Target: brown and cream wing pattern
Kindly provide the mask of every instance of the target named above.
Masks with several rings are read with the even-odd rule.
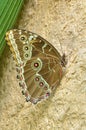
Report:
[[[44,99],[48,98],[52,92],[58,85],[59,84],[62,77],[62,68],[61,61],[62,63],[62,58],[58,51],[47,41],[40,36],[34,33],[28,31],[13,29],[15,30],[11,30],[6,33],[6,38],[8,45],[9,45],[17,64],[17,70],[18,74],[17,78],[19,79],[19,84],[22,88],[23,89],[23,93],[25,96],[27,101],[29,101],[35,104],[36,103],[41,100]]]

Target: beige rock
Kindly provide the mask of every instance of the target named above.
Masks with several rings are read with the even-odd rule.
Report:
[[[36,105],[32,105],[31,103],[27,103],[21,93],[21,89],[18,84],[16,77],[15,63],[12,58],[12,56],[8,47],[7,46],[2,57],[0,60],[0,130],[86,130],[86,1],[84,0],[44,0],[33,0],[31,1],[27,1],[21,14],[22,18],[19,19],[18,28],[23,29],[29,30],[36,33],[40,35],[46,39],[50,42],[62,53],[60,45],[61,43],[63,50],[67,56],[68,63],[66,67],[66,71],[60,84],[57,89],[55,94],[47,100],[40,103]]]

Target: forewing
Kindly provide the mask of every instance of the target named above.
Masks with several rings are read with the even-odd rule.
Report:
[[[9,45],[14,57],[17,62],[17,64],[22,64],[22,63],[26,64],[26,62],[30,59],[35,56],[39,56],[40,53],[41,57],[43,53],[44,54],[52,56],[56,58],[61,59],[61,57],[57,50],[47,41],[40,36],[36,34],[29,31],[21,30],[13,29],[15,30],[11,30],[6,33],[6,38],[8,45]],[[34,49],[35,47],[35,51]]]

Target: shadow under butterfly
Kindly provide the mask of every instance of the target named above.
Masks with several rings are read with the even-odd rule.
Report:
[[[65,60],[65,55],[61,56],[59,52],[47,41],[40,36],[36,34],[29,31],[23,30],[22,30],[15,29],[11,30],[6,33],[6,37],[7,43],[10,47],[10,49],[16,62],[16,69],[18,73],[17,77],[19,80],[19,84],[22,88],[24,96],[25,94],[26,100],[26,101],[30,101],[31,103],[35,104],[40,101],[44,99],[47,99],[55,89],[56,89],[60,82],[63,74],[63,68],[64,68],[66,63]]]

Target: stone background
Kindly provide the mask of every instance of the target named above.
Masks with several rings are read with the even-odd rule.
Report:
[[[36,105],[32,105],[31,103],[27,103],[21,93],[21,89],[18,84],[16,77],[15,62],[14,62],[8,46],[5,47],[4,53],[0,60],[0,130],[86,130],[86,0],[27,0],[21,13],[20,17],[18,21],[17,28],[29,30],[38,34],[39,34],[50,42],[62,53],[61,45],[63,50],[66,54],[68,63],[66,67],[66,71],[61,82],[56,91],[55,95],[47,100]]]

